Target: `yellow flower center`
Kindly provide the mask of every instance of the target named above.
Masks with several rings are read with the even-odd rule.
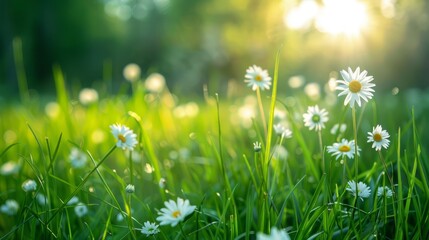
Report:
[[[255,76],[255,80],[259,82],[262,81],[263,78],[261,77],[263,76],[257,75]]]
[[[347,145],[341,145],[343,146],[339,147],[339,151],[344,152],[349,152],[350,151],[350,147]]]
[[[362,87],[362,84],[357,80],[352,80],[349,84],[349,89],[352,93],[356,93],[360,91]]]
[[[315,123],[319,123],[320,121],[320,116],[316,114],[317,115],[313,115],[312,117],[312,121]]]
[[[177,210],[173,212],[172,215],[174,218],[178,218],[181,214],[182,213],[178,210]]]
[[[383,139],[382,138],[381,134],[377,133],[373,135],[373,137],[374,141],[379,142]]]
[[[122,143],[125,143],[126,141],[126,137],[125,139],[124,135],[120,134],[119,133],[118,138]]]

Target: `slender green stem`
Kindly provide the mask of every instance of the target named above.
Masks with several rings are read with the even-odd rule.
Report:
[[[130,173],[130,182],[133,186],[134,184],[134,175],[133,171],[134,171],[132,156],[132,151],[129,151],[129,157]]]
[[[72,197],[76,195],[81,189],[85,183],[89,180],[89,178],[101,165],[116,148],[116,145],[114,145],[99,162],[84,178],[81,182],[72,193],[68,197],[64,199],[64,203],[56,210],[48,220],[45,224],[49,224],[60,211],[65,207]]]
[[[320,150],[322,161],[322,167],[324,175],[326,173],[325,160],[323,148],[322,135],[320,129],[318,132],[318,136],[319,140]]]
[[[258,87],[256,91],[258,103],[259,109],[261,115],[262,125],[263,123],[264,136],[267,137],[267,126],[266,119],[262,102],[260,87],[259,89]]]
[[[21,100],[24,104],[28,104],[30,101],[30,97],[28,87],[26,74],[24,64],[23,52],[22,47],[22,42],[21,38],[17,37],[13,39],[13,55],[14,59],[15,67],[18,83],[19,91],[21,99]]]
[[[343,184],[347,183],[346,182],[346,163],[344,155],[342,161],[341,159],[341,163],[343,166]]]
[[[182,234],[184,239],[188,239],[183,229],[182,223],[179,223],[179,226],[181,233]]]
[[[358,156],[358,151],[357,136],[357,132],[356,117],[356,113],[355,106],[353,106],[352,109],[353,128],[354,134],[354,148],[355,154],[354,158],[355,164],[355,177],[359,176],[358,175],[358,169],[359,165]]]
[[[383,164],[385,169],[385,173],[387,174],[389,181],[390,182],[393,195],[394,199],[395,197],[394,185],[393,181],[392,176],[389,174],[386,162],[385,161],[381,152],[382,151],[377,151],[381,160]]]

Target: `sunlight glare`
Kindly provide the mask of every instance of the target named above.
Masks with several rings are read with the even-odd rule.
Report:
[[[291,29],[305,29],[309,27],[319,10],[319,5],[313,0],[303,0],[298,6],[291,9],[284,17],[284,23]]]
[[[368,17],[365,5],[357,0],[324,0],[324,5],[321,9],[319,14],[315,20],[316,27],[319,31],[329,33],[334,35],[343,34],[350,36],[354,36],[358,35],[361,31],[368,23]]]

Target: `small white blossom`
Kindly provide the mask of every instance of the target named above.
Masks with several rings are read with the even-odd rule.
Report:
[[[84,203],[80,202],[74,207],[75,214],[80,218],[84,216],[88,213],[88,209],[87,207]]]
[[[372,88],[376,85],[370,82],[374,80],[373,76],[367,76],[367,71],[360,72],[359,66],[354,73],[349,66],[348,71],[343,70],[340,72],[344,80],[337,80],[337,85],[336,89],[341,91],[337,96],[347,95],[344,102],[344,106],[350,103],[350,107],[353,107],[355,102],[357,102],[358,106],[361,107],[361,99],[367,102],[368,100],[372,98],[374,90]]]
[[[331,156],[336,156],[337,161],[340,158],[345,156],[352,160],[354,158],[355,150],[355,145],[354,140],[349,141],[345,139],[342,139],[341,142],[335,143],[331,146],[329,146],[327,147],[327,151],[333,155]],[[357,153],[359,156],[360,149],[358,146]]]
[[[44,206],[49,204],[48,198],[43,194],[39,192],[38,194],[37,192],[36,199],[39,204],[39,205]]]
[[[311,130],[321,131],[326,126],[324,125],[328,120],[328,112],[324,109],[319,109],[318,105],[314,105],[316,106],[309,106],[307,111],[308,112],[303,114],[304,121],[304,125],[310,129]]]
[[[78,203],[79,202],[79,198],[77,196],[73,196],[67,203],[67,205],[73,205]]]
[[[138,65],[134,63],[129,63],[131,64],[126,65],[123,70],[123,75],[126,80],[132,82],[134,82],[140,79],[141,70],[139,66]]]
[[[162,190],[163,189],[166,187],[166,183],[167,183],[165,178],[160,178],[159,182],[159,186]]]
[[[71,153],[70,151],[69,159],[70,163],[73,168],[83,168],[85,165],[88,159],[87,155],[83,152],[77,148],[72,148]]]
[[[126,126],[119,124],[114,124],[110,126],[112,134],[113,134],[116,140],[116,146],[121,148],[124,150],[130,150],[132,151],[137,144],[137,137],[135,133]]]
[[[128,184],[125,189],[126,192],[130,194],[135,192],[135,186],[131,184]]]
[[[390,137],[389,133],[385,130],[382,129],[381,125],[377,125],[376,127],[373,127],[373,131],[372,132],[368,132],[368,141],[366,142],[373,142],[372,147],[373,149],[374,147],[376,151],[380,151],[382,147],[386,149],[389,147],[390,140],[388,138]]]
[[[253,143],[255,153],[256,152],[260,152],[262,148],[261,145],[261,143],[257,141]]]
[[[146,221],[143,226],[141,230],[142,235],[143,234],[146,234],[147,238],[148,237],[152,235],[155,235],[161,231],[157,228],[160,226],[155,223],[152,223],[148,221]]]
[[[20,169],[20,165],[19,164],[14,162],[15,161],[9,161],[5,163],[1,166],[0,173],[1,175],[6,176],[12,175],[18,173]]]
[[[378,187],[377,192],[377,196],[379,197],[386,196],[384,197],[389,198],[393,196],[393,192],[392,191],[389,187],[385,186],[383,187]]]
[[[356,183],[354,180],[352,180],[348,182],[348,187],[345,189],[350,192],[353,196],[358,197],[363,201],[363,198],[367,198],[370,196],[371,192],[371,190],[365,183],[361,182]]]
[[[173,227],[177,225],[177,224],[185,219],[185,217],[189,215],[194,212],[196,206],[190,205],[189,200],[184,200],[180,198],[177,198],[177,202],[170,200],[168,202],[164,202],[166,208],[162,208],[159,213],[160,217],[159,215],[156,220],[160,221],[160,225],[170,225]]]
[[[290,138],[292,137],[292,133],[291,130],[285,127],[281,124],[279,124],[281,123],[277,124],[273,126],[274,132],[278,135],[279,135],[283,138]]]
[[[254,65],[249,67],[246,71],[245,78],[245,82],[249,85],[247,86],[252,87],[253,92],[254,91],[258,89],[265,90],[265,89],[269,90],[271,83],[271,78],[268,73],[267,70],[264,70],[258,66]]]
[[[85,88],[81,90],[79,94],[79,101],[84,105],[89,105],[98,101],[98,94],[96,90],[91,88]]]
[[[0,207],[0,212],[1,212],[7,215],[12,216],[18,213],[19,207],[19,206],[18,202],[12,199],[8,199],[10,200],[6,200],[6,202],[2,205]]]
[[[30,179],[25,181],[22,184],[22,188],[25,192],[29,192],[34,191],[37,189],[37,184],[34,180]]]
[[[149,75],[145,81],[145,86],[148,91],[155,93],[161,93],[164,89],[166,86],[166,81],[163,75],[162,75],[158,73],[153,73]]]
[[[262,233],[257,233],[257,240],[290,240],[290,238],[286,230],[283,229],[279,230],[275,227],[273,227],[269,235]]]
[[[341,134],[345,132],[347,128],[347,125],[343,123],[342,124],[338,124],[338,123],[336,124],[331,128],[330,133],[333,135],[337,134],[338,130],[340,132],[338,133],[342,133]]]

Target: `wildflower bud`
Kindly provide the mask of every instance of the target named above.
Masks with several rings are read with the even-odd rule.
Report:
[[[162,190],[163,189],[166,187],[166,179],[162,178],[159,180],[159,186]]]
[[[260,152],[262,148],[261,145],[261,143],[257,141],[254,143],[253,144],[255,153],[256,152]]]
[[[127,65],[126,65],[123,71],[123,75],[126,80],[132,82],[133,82],[137,81],[140,77],[141,71],[140,67],[136,64],[135,63],[131,63]]]
[[[136,192],[135,191],[135,186],[131,184],[128,184],[125,189],[126,192],[131,194],[132,193]]]
[[[37,184],[34,180],[28,179],[30,180],[26,180],[22,185],[22,187],[25,192],[29,192],[34,191],[37,189]]]

